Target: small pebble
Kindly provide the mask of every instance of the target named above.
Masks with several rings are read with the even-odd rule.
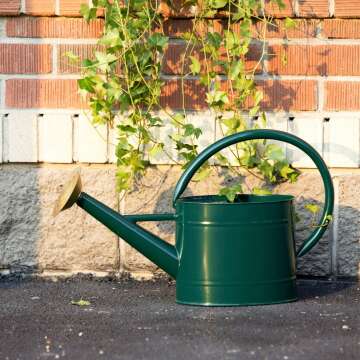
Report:
[[[347,325],[343,325],[342,328],[344,330],[350,330],[350,327]]]
[[[80,338],[83,334],[83,332],[79,332],[78,335]]]

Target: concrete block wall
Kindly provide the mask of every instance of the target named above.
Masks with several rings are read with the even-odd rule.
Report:
[[[150,160],[154,164],[137,190],[120,199],[115,190],[115,164],[114,147],[117,132],[104,126],[93,128],[86,109],[86,103],[78,96],[76,80],[79,76],[79,69],[70,64],[63,55],[67,50],[87,58],[97,46],[97,39],[102,30],[103,21],[100,17],[89,25],[79,17],[78,9],[86,0],[11,0],[0,0],[0,268],[2,272],[32,270],[47,274],[70,274],[74,272],[95,272],[100,275],[128,271],[134,274],[151,275],[159,270],[82,211],[74,208],[52,220],[50,214],[54,200],[75,168],[81,166],[86,190],[115,209],[125,213],[172,211],[170,203],[172,190],[181,170],[162,155]],[[279,10],[265,1],[265,11],[273,15],[278,26],[268,26],[266,47],[270,56],[262,60],[256,75],[257,86],[264,91],[263,109],[267,111],[269,127],[294,133],[312,144],[323,156],[331,170],[336,190],[336,209],[331,229],[313,252],[299,261],[299,274],[318,276],[359,276],[360,252],[359,188],[360,174],[360,8],[356,0],[287,0],[285,10]],[[181,68],[177,65],[185,47],[179,36],[192,27],[191,13],[172,13],[165,25],[165,31],[170,38],[170,44],[165,54],[162,73],[165,83],[161,97],[162,104],[176,111],[182,106],[179,94]],[[298,243],[304,238],[309,230],[308,217],[302,209],[305,202],[323,202],[321,182],[309,159],[292,147],[284,145],[287,155],[304,172],[296,185],[283,184],[277,191],[296,194],[298,210],[304,220],[298,225]],[[201,125],[203,132],[200,142],[201,149],[220,137],[213,114],[206,109],[203,92],[196,78],[185,79],[186,105],[192,122]],[[222,181],[221,176],[213,175],[210,179],[189,189],[192,194],[216,193]],[[173,242],[173,226],[167,223],[155,224],[145,225],[168,240]],[[259,58],[259,45],[254,41],[247,65],[252,66]],[[294,17],[296,28],[285,31],[282,25],[286,16]],[[213,19],[211,29],[222,32],[223,24],[220,19]],[[166,139],[172,128],[166,126],[156,135]],[[255,35],[263,29],[257,24],[253,30]],[[286,65],[280,60],[284,55],[289,59]],[[173,150],[167,143],[167,149],[170,154]]]

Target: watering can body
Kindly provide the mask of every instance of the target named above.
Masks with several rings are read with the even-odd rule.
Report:
[[[180,218],[176,225],[176,248],[179,255],[180,264],[176,279],[176,296],[177,302],[185,304],[222,306],[267,304],[293,301],[297,298],[295,272],[296,268],[294,238],[292,222],[292,197],[284,195],[263,196],[241,195],[233,203],[229,203],[221,196],[186,197],[179,200],[176,205],[176,212]]]
[[[55,214],[75,203],[85,210],[164,270],[176,280],[176,299],[178,303],[209,306],[231,306],[269,304],[288,302],[297,300],[296,281],[296,257],[304,255],[317,243],[327,228],[333,210],[334,194],[331,177],[325,163],[317,152],[310,145],[293,135],[283,132],[271,130],[249,130],[226,137],[208,147],[187,168],[176,185],[173,197],[174,214],[122,215],[81,191],[80,178],[73,180],[71,185],[66,187],[55,208]],[[254,140],[257,139],[273,139],[287,142],[296,146],[308,154],[320,171],[325,189],[325,203],[319,224],[300,248],[296,249],[294,236],[293,195],[256,195],[244,194],[238,195],[233,203],[229,203],[224,196],[216,195],[181,197],[192,177],[208,158],[224,148],[240,141]],[[173,246],[136,224],[145,221],[170,221],[176,221],[176,244]]]

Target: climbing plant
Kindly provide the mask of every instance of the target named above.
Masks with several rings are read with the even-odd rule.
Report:
[[[216,127],[222,136],[253,128],[266,127],[266,116],[261,111],[260,105],[264,95],[255,85],[255,75],[266,55],[266,37],[267,25],[273,21],[263,13],[263,0],[188,0],[174,10],[173,4],[152,0],[92,0],[93,6],[82,5],[81,12],[87,21],[93,21],[101,10],[104,14],[104,29],[93,58],[84,60],[81,66],[82,76],[78,82],[81,93],[87,97],[94,124],[108,124],[117,129],[117,142],[116,146],[118,191],[129,190],[144,172],[154,156],[164,152],[172,161],[185,167],[197,156],[202,129],[188,119],[186,105],[186,83],[188,79],[197,80],[204,90],[206,103],[216,120]],[[300,173],[289,164],[281,147],[262,140],[255,140],[232,146],[229,153],[217,153],[216,162],[236,175],[250,173],[263,181],[263,186],[247,190],[262,194],[269,192],[267,185],[285,181],[295,182]],[[162,62],[170,41],[164,30],[164,24],[173,11],[183,11],[192,17],[191,25],[181,36],[181,43],[184,48],[180,61],[180,94],[183,109],[172,110],[162,104],[160,95],[165,82],[162,72]],[[166,123],[170,123],[173,129],[169,138],[176,150],[176,157],[172,158],[165,145],[156,134]],[[231,202],[236,194],[243,192],[243,184],[239,182],[234,185],[225,187],[221,191]],[[197,174],[194,181],[200,181],[210,174],[213,168],[206,163]],[[68,53],[68,57],[75,62],[80,61],[76,55]],[[272,0],[280,8],[284,7],[283,0]],[[291,19],[284,22],[286,27],[294,26]],[[248,59],[254,56],[255,47],[258,54],[252,62]],[[221,22],[215,22],[214,18],[220,18]],[[257,33],[254,40],[255,28]]]

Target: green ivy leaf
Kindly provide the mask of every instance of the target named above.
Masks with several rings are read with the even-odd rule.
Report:
[[[192,124],[188,124],[184,125],[184,127],[185,130],[184,135],[185,137],[194,135],[198,139],[202,132],[203,131],[199,128],[194,127]]]
[[[154,145],[149,152],[149,155],[152,157],[154,157],[160,153],[161,153],[164,147],[164,144],[162,143],[158,143],[154,144]]]
[[[228,0],[209,0],[209,3],[212,8],[219,9],[224,7],[228,4]]]
[[[272,193],[269,189],[263,188],[255,187],[252,189],[252,193],[256,195],[271,195]]]
[[[80,9],[80,13],[84,18],[87,22],[96,18],[97,10],[97,8],[95,7],[91,7],[91,8],[86,4],[81,4]]]
[[[74,54],[72,51],[68,51],[63,53],[63,56],[68,58],[70,62],[70,63],[74,64],[79,62],[79,56]]]
[[[86,300],[81,299],[79,300],[73,300],[72,299],[71,304],[74,305],[82,307],[91,305],[91,302]]]
[[[201,65],[198,59],[193,56],[190,56],[191,61],[191,65],[189,66],[191,71],[194,75],[199,74],[201,69]]]
[[[270,0],[274,2],[275,2],[278,6],[280,10],[286,9],[284,8],[286,7],[285,4],[283,0]]]
[[[296,22],[295,20],[288,17],[286,17],[284,23],[284,25],[287,30],[290,29],[295,28],[296,26]]]
[[[256,91],[254,96],[253,98],[254,102],[254,106],[257,106],[263,99],[263,92],[261,91]]]
[[[121,45],[121,41],[120,36],[119,29],[113,28],[115,29],[111,29],[103,34],[103,36],[99,39],[98,43],[101,45],[103,45],[109,47],[114,47],[119,46]]]
[[[160,51],[164,51],[162,50],[167,46],[169,38],[159,33],[155,33],[151,35],[147,40],[150,46]]]
[[[229,99],[227,93],[224,91],[215,90],[215,91],[208,92],[206,95],[206,102],[211,106],[222,106],[229,103]]]
[[[225,36],[225,43],[228,50],[232,50],[233,49],[237,46],[239,45],[239,40],[236,34],[232,31],[226,30],[225,32],[224,30]]]
[[[241,71],[242,72],[244,68],[243,62],[239,60],[234,62],[230,65],[230,67],[229,76],[231,80],[235,80],[239,75]]]
[[[241,184],[235,184],[237,185],[227,187],[220,189],[219,195],[222,195],[226,197],[229,202],[234,202],[236,195],[243,192]]]
[[[275,144],[268,144],[265,149],[265,156],[269,159],[276,161],[282,161],[285,159],[285,155],[283,150],[279,145]]]
[[[320,207],[318,205],[314,204],[307,204],[305,205],[305,209],[306,209],[310,212],[315,215],[316,214],[320,211]]]
[[[283,66],[286,66],[288,63],[288,57],[286,52],[284,50],[281,54],[281,62]]]
[[[88,93],[94,93],[95,91],[94,87],[96,84],[90,77],[86,77],[78,80],[78,85],[81,90],[85,90]]]
[[[210,175],[212,170],[211,169],[210,167],[206,167],[201,169],[193,176],[192,180],[196,182],[199,182],[205,179]]]
[[[109,71],[110,69],[110,65],[116,61],[117,59],[117,57],[113,54],[96,51],[95,54],[95,56],[98,62],[98,68],[102,71]]]
[[[217,32],[210,32],[206,34],[206,39],[208,44],[214,48],[214,50],[218,50],[220,47],[223,40],[223,37]]]

